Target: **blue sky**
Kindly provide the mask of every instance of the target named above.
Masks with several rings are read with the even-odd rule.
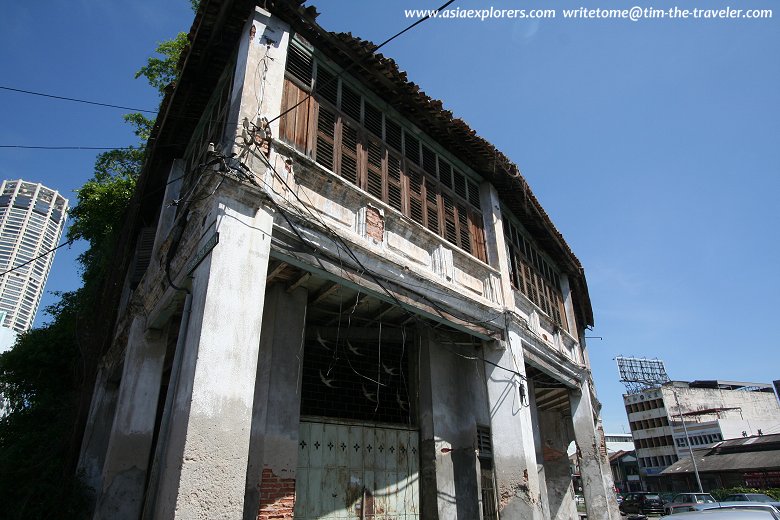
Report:
[[[780,378],[777,335],[772,333],[775,297],[779,292],[777,211],[780,192],[780,8],[770,20],[565,20],[560,12],[564,7],[613,8],[629,7],[774,8],[772,0],[635,0],[528,1],[494,0],[495,8],[555,8],[559,16],[553,20],[429,20],[382,50],[431,96],[437,98],[518,164],[528,182],[585,267],[597,323],[588,346],[606,430],[617,432],[627,429],[614,357],[621,354],[664,359],[672,379],[726,379],[765,382]],[[44,3],[8,2],[0,19],[0,65],[3,71],[2,85],[142,108],[157,107],[156,92],[132,76],[159,42],[190,26],[192,15],[186,0],[115,2],[54,0]],[[122,111],[49,100],[0,90],[0,144],[120,146],[135,142],[129,127],[121,122]],[[433,8],[439,1],[369,2],[334,0],[317,2],[322,26],[379,42],[408,25],[402,8]],[[40,181],[69,195],[91,175],[94,152],[0,150],[0,176]],[[76,248],[58,253],[47,290],[70,290],[77,285]],[[459,0],[452,7],[471,8],[491,6],[487,1]]]

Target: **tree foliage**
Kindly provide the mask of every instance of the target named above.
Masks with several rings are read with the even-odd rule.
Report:
[[[97,155],[92,178],[77,190],[77,201],[70,213],[70,226],[67,232],[68,240],[85,240],[89,247],[79,258],[83,286],[76,291],[60,294],[59,302],[45,310],[53,318],[48,324],[21,335],[13,349],[0,355],[0,392],[6,399],[7,411],[0,419],[0,517],[14,519],[57,518],[61,519],[82,518],[88,506],[87,491],[77,477],[68,471],[68,455],[78,413],[78,401],[85,384],[85,361],[80,344],[84,332],[89,326],[97,295],[110,266],[122,221],[144,161],[145,143],[155,122],[139,113],[125,115],[125,121],[133,125],[141,142],[135,147],[108,151]],[[136,73],[136,78],[143,77],[162,95],[167,85],[176,80],[179,57],[187,42],[187,34],[181,33],[175,38],[160,44],[155,51],[163,57],[153,57]]]
[[[152,56],[148,58],[147,64],[137,71],[135,75],[136,79],[140,77],[145,77],[151,86],[155,88],[162,94],[169,84],[174,83],[178,78],[178,63],[180,55],[188,43],[187,33],[181,31],[175,38],[160,43],[156,49],[156,53],[162,57]]]

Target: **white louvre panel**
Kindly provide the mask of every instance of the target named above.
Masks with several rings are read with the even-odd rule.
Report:
[[[367,518],[419,519],[419,457],[418,434],[417,429],[384,427],[359,424],[306,421],[301,421],[296,485],[295,520],[357,520]]]

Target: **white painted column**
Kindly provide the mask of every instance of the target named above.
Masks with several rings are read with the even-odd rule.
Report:
[[[285,284],[278,283],[271,286],[267,292],[263,315],[263,332],[261,338],[254,399],[251,440],[247,473],[244,520],[256,520],[259,509],[269,515],[291,515],[295,496],[294,492],[299,446],[301,374],[308,291],[301,287],[287,294]]]
[[[166,335],[159,331],[146,329],[146,318],[139,316],[134,319],[130,329],[115,414],[103,469],[102,488],[94,515],[95,519],[118,519],[137,520],[142,511],[146,477],[149,461],[166,347]]]
[[[216,195],[207,200],[209,208],[202,221],[200,241],[189,261],[203,260],[192,272],[191,311],[171,417],[169,435],[161,470],[154,518],[192,519],[241,518],[243,512],[255,383],[273,218],[272,213],[254,193],[242,186],[226,180]],[[208,245],[214,243],[215,232],[219,241],[210,251]]]
[[[456,345],[446,345],[446,339],[437,337],[431,329],[420,330],[420,387],[419,391],[421,458],[421,518],[444,520],[459,518],[480,519],[479,468],[476,451],[477,421],[484,422],[485,397],[477,360],[468,359],[458,356]]]
[[[93,499],[97,499],[97,495],[102,491],[102,473],[116,409],[119,388],[117,382],[111,380],[108,367],[101,366],[97,375],[79,458],[78,469],[82,476],[84,483],[94,492]],[[90,505],[94,509],[94,503]]]
[[[483,182],[480,187],[480,200],[483,211],[484,228],[488,262],[491,266],[500,271],[501,275],[501,286],[504,305],[512,310],[515,306],[514,294],[511,284],[508,252],[505,239],[499,196],[494,186],[488,182]]]
[[[548,505],[548,501],[544,461],[543,454],[543,447],[540,425],[539,411],[537,405],[535,394],[535,386],[533,380],[528,379],[527,383],[534,439],[535,452],[540,490],[540,499],[544,518],[550,518],[550,513]]]
[[[502,367],[517,371],[519,375],[489,364],[485,366],[493,439],[494,459],[501,520],[517,520],[544,519],[530,406],[527,386],[525,382],[525,365],[518,324],[510,321],[507,340],[499,347],[485,349],[485,359]]]
[[[567,449],[571,441],[571,421],[557,410],[539,412],[540,431],[541,435],[549,514],[550,520],[572,520],[578,518]]]
[[[606,456],[600,448],[602,440],[594,419],[590,390],[590,383],[586,380],[581,385],[579,391],[570,391],[570,400],[575,438],[580,454],[580,469],[587,514],[589,518],[595,518],[607,520],[617,520],[621,518],[614,495],[614,486],[609,464]]]

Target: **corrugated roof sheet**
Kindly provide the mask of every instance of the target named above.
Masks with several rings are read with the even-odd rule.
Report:
[[[699,472],[747,471],[756,470],[780,470],[780,433],[770,435],[756,436],[734,439],[723,441],[711,448],[693,452]],[[660,473],[668,475],[693,472],[693,463],[689,456],[678,461],[665,469]]]

